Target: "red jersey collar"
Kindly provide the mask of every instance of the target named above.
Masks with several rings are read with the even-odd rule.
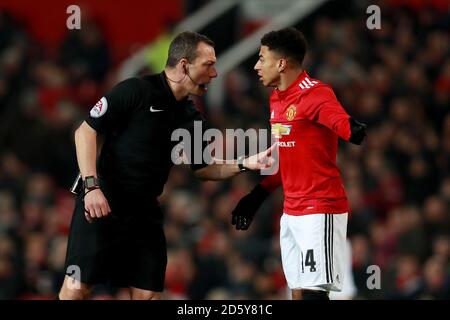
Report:
[[[306,71],[304,69],[295,80],[289,85],[287,89],[283,90],[275,89],[275,91],[280,97],[284,97],[294,89],[292,88],[294,88],[300,84],[300,82],[304,80],[308,75]]]

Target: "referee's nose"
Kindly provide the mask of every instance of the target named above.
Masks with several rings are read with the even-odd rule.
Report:
[[[215,66],[212,66],[209,70],[209,76],[211,79],[217,77],[217,70]]]
[[[210,78],[214,78],[217,77],[218,74],[216,68],[215,67],[211,68],[211,70],[209,76]]]

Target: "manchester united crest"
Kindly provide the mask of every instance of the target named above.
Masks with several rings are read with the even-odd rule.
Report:
[[[289,106],[286,112],[286,119],[289,121],[293,120],[295,118],[296,112],[296,106],[293,104]]]

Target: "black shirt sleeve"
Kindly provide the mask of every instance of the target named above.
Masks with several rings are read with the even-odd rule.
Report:
[[[142,100],[143,94],[143,85],[142,80],[135,78],[130,78],[119,83],[103,97],[100,100],[91,110],[89,115],[85,120],[91,127],[99,133],[103,133],[117,128],[127,120],[129,115],[138,107]]]

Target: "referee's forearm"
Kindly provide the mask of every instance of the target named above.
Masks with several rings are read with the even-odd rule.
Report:
[[[87,124],[84,121],[81,126],[75,131],[75,141],[77,158],[79,169],[84,179],[87,176],[93,176],[97,177],[96,165],[97,145],[97,136],[96,131]]]
[[[196,177],[203,180],[210,180],[217,181],[226,179],[234,176],[240,172],[237,163],[232,164],[212,164],[196,171],[195,172]]]

